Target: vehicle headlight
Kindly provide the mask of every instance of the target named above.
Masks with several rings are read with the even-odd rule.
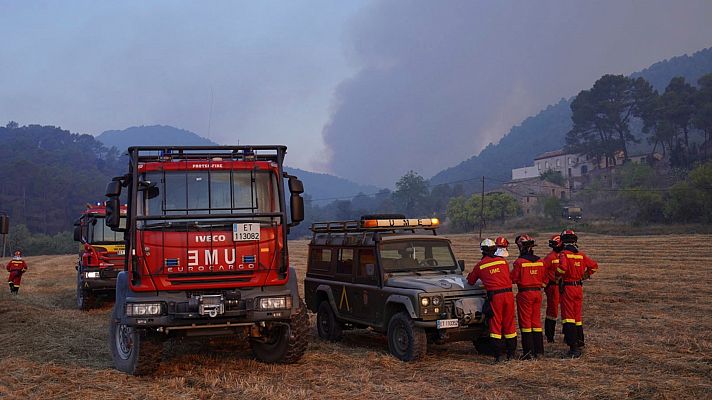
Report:
[[[441,298],[439,297],[433,297],[432,302],[433,306],[437,306],[440,305],[441,302]]]
[[[430,303],[430,299],[428,297],[425,297],[421,298],[421,304],[423,307],[427,307]]]
[[[292,301],[291,296],[281,296],[277,297],[265,297],[259,298],[259,301],[257,303],[259,310],[267,310],[286,309],[290,309],[292,306]]]
[[[126,303],[126,316],[145,316],[160,315],[162,312],[162,303]]]
[[[96,271],[92,272],[85,272],[84,274],[85,278],[100,278],[100,272]]]

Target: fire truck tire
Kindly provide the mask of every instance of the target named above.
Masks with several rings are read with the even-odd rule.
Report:
[[[342,330],[343,328],[341,322],[337,320],[329,302],[330,301],[324,300],[319,305],[317,313],[317,332],[320,338],[331,341],[338,341],[342,339]]]
[[[389,350],[391,354],[403,361],[413,361],[422,358],[427,353],[427,336],[424,328],[416,327],[410,316],[405,312],[400,312],[393,315],[389,321],[387,333]]]
[[[265,342],[261,341],[250,341],[251,348],[255,358],[263,362],[288,364],[295,363],[300,360],[306,350],[308,344],[309,324],[309,320],[304,302],[300,300],[300,306],[296,315],[294,315],[289,323],[289,329],[284,326],[275,327],[272,335],[273,339]]]
[[[117,302],[113,308],[109,328],[109,346],[111,350],[112,359],[117,370],[136,376],[149,375],[156,371],[160,365],[163,349],[163,342],[154,335],[144,330],[136,329],[121,324],[120,311],[123,306],[122,303]]]
[[[78,273],[77,275],[76,300],[78,309],[86,311],[96,306],[96,298],[94,294],[90,291],[83,288],[83,283]]]

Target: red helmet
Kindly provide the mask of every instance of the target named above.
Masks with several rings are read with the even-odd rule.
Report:
[[[561,241],[565,244],[571,244],[576,243],[578,238],[576,234],[573,230],[569,229],[565,229],[560,235]]]
[[[559,234],[554,234],[549,241],[549,247],[553,248],[551,249],[557,248],[562,246],[562,242],[561,237]]]
[[[21,256],[22,254],[22,252],[20,250],[16,250],[14,253],[15,256]]]
[[[508,241],[505,237],[501,236],[500,236],[495,239],[496,248],[497,247],[503,248],[502,247],[506,248],[509,246],[509,242]]]
[[[516,237],[515,242],[517,245],[520,251],[533,247],[535,242],[533,238],[532,238],[527,234],[523,234]]]

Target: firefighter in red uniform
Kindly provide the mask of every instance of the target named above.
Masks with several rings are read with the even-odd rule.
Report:
[[[597,263],[577,248],[577,236],[573,230],[566,230],[561,233],[561,239],[563,243],[563,249],[559,255],[559,265],[556,270],[556,274],[562,278],[560,285],[561,290],[562,320],[565,340],[570,349],[568,355],[575,358],[582,356],[580,348],[585,345],[582,321],[583,282],[596,272],[598,267]]]
[[[11,294],[17,295],[20,287],[22,274],[27,270],[27,265],[23,259],[22,261],[22,254],[20,250],[16,250],[12,259],[6,266],[6,270],[10,273],[8,278],[8,282],[10,289]]]
[[[544,328],[544,332],[548,342],[553,344],[558,314],[560,293],[556,283],[556,269],[559,264],[559,254],[563,248],[560,235],[556,233],[549,241],[549,246],[552,250],[543,260],[546,271],[545,288],[546,300],[546,315]]]
[[[508,249],[509,244],[508,240],[504,237],[500,236],[495,239],[496,250],[495,255],[498,256],[503,257],[505,258],[509,256]]]
[[[490,239],[486,239],[481,242],[480,246],[483,256],[466,278],[472,286],[479,278],[487,291],[488,300],[491,306],[492,314],[488,321],[490,336],[493,344],[494,354],[496,361],[501,361],[502,354],[506,352],[508,360],[515,356],[517,344],[516,331],[514,320],[514,301],[508,263],[503,257],[495,256],[496,248],[495,242]]]
[[[521,332],[523,359],[536,358],[544,353],[541,316],[542,290],[546,277],[544,264],[542,260],[532,252],[536,242],[529,235],[524,234],[516,237],[515,241],[520,252],[519,257],[514,261],[512,273],[512,282],[518,286],[518,292],[516,298],[519,327]]]

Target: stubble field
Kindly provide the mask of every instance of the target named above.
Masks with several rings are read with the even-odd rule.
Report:
[[[512,361],[495,365],[490,357],[478,355],[469,342],[430,347],[425,360],[405,364],[388,355],[386,338],[365,330],[349,331],[340,344],[322,342],[315,334],[313,314],[311,340],[305,357],[296,365],[267,365],[253,360],[247,347],[240,343],[179,343],[166,346],[166,354],[158,372],[152,377],[135,378],[113,370],[107,343],[107,325],[111,304],[85,313],[74,308],[74,255],[28,257],[29,271],[25,274],[20,295],[12,298],[5,286],[0,291],[0,398],[17,399],[80,398],[163,399],[218,399],[230,397],[257,399],[322,398],[423,398],[542,398],[649,399],[712,398],[712,236],[694,235],[618,237],[583,234],[581,249],[599,261],[600,271],[585,286],[584,322],[587,344],[583,358],[575,360],[561,358],[567,349],[564,343],[546,344],[546,358],[535,361]],[[457,258],[465,259],[469,270],[479,257],[473,235],[452,235]],[[303,280],[307,241],[294,241],[290,243],[291,259]],[[545,253],[545,235],[539,236],[539,253]]]

